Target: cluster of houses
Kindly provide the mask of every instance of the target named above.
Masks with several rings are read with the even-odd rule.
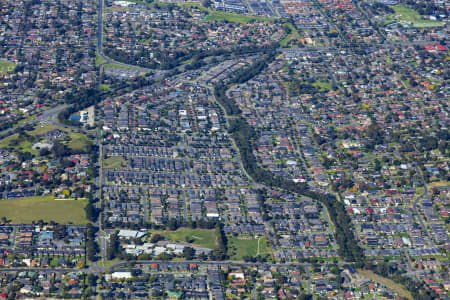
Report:
[[[209,290],[207,274],[203,273],[175,273],[171,274],[163,273],[152,273],[152,282],[150,283],[146,280],[149,274],[145,274],[137,278],[133,278],[133,283],[129,286],[133,288],[134,292],[131,293],[127,292],[125,293],[121,290],[127,290],[127,283],[117,282],[118,280],[117,276],[127,276],[124,274],[116,274],[120,272],[116,272],[107,277],[106,278],[105,286],[109,288],[102,293],[103,297],[119,297],[123,294],[130,296],[135,299],[153,297],[163,297],[167,299],[180,299],[182,295],[184,299],[209,299]]]
[[[105,137],[102,144],[107,160],[121,158],[127,163],[121,166],[105,167],[104,176],[106,185],[103,187],[104,195],[108,200],[105,212],[112,223],[122,222],[131,223],[147,222],[161,225],[172,219],[188,221],[229,219],[233,223],[262,222],[258,203],[255,194],[246,194],[246,190],[227,193],[224,200],[228,202],[225,208],[220,206],[222,196],[217,189],[248,186],[248,179],[242,177],[235,150],[230,149],[231,140],[223,133],[223,121],[219,116],[217,108],[206,89],[190,84],[180,82],[166,87],[137,90],[113,100],[104,101],[103,109]],[[169,133],[173,138],[155,138]],[[231,232],[239,230],[230,226]],[[161,141],[167,141],[163,147]],[[247,199],[241,199],[245,193]],[[167,132],[168,125],[171,133]]]
[[[374,3],[356,3],[349,0],[290,0],[256,1],[222,0],[211,3],[217,10],[273,17],[289,17],[299,34],[270,65],[245,83],[232,86],[226,95],[237,104],[256,133],[254,153],[260,166],[283,178],[306,184],[311,190],[338,194],[350,219],[358,244],[369,258],[384,258],[388,263],[400,265],[408,274],[424,282],[439,295],[449,288],[445,254],[450,248],[448,233],[449,193],[448,184],[448,95],[446,25],[448,15],[435,3],[414,22],[397,21],[401,17],[393,9],[412,9],[417,5],[400,1],[378,1]],[[101,144],[103,151],[102,214],[106,228],[129,227],[137,228],[143,224],[166,225],[174,220],[196,222],[203,220],[221,222],[224,234],[242,239],[265,236],[270,246],[270,258],[277,261],[336,260],[337,248],[327,210],[311,199],[267,189],[264,196],[254,189],[241,168],[238,154],[228,134],[221,108],[215,103],[211,86],[222,83],[258,60],[259,56],[241,55],[215,64],[211,58],[202,67],[104,101],[99,109],[102,128]],[[3,66],[0,72],[0,123],[7,128],[10,123],[42,110],[52,99],[76,88],[87,87],[95,83],[96,1],[43,0],[24,3],[7,0],[0,3],[0,59]],[[107,298],[169,298],[218,299],[257,296],[284,299],[307,293],[330,298],[392,297],[393,291],[368,279],[353,269],[340,266],[301,264],[298,268],[263,265],[257,268],[213,266],[199,270],[196,264],[170,262],[166,264],[153,264],[141,274],[117,271],[95,280],[97,293]],[[227,22],[193,5],[149,5],[119,1],[107,1],[104,22],[104,52],[116,60],[149,68],[195,62],[192,51],[229,51],[239,47],[255,47],[281,41],[289,33],[278,20],[258,18],[250,22]],[[67,190],[88,190],[90,159],[88,154],[72,154],[58,160],[51,152],[54,145],[65,140],[69,133],[61,129],[52,129],[35,138],[19,134],[0,150],[0,199],[52,194],[67,197]],[[0,265],[16,267],[76,266],[85,259],[85,227],[69,225],[2,225],[0,229]],[[27,297],[52,295],[78,297],[87,293],[84,273],[15,272],[0,279],[0,296],[5,299],[12,279],[20,285],[18,293]],[[140,243],[143,232],[120,230],[118,234],[125,254],[133,256],[183,255],[188,246],[165,241]],[[105,68],[105,78],[111,82],[131,80],[139,75],[138,71]],[[208,255],[213,250],[194,247],[195,256]],[[24,153],[24,140],[30,143],[31,158]]]
[[[395,250],[407,251],[413,257],[428,255],[439,254],[440,250],[435,245],[434,241],[429,238],[418,223],[418,216],[412,207],[412,198],[415,194],[413,189],[413,194],[403,193],[399,193],[395,190],[386,191],[386,194],[358,196],[354,193],[345,193],[344,200],[347,206],[347,211],[356,227],[356,231],[360,239],[361,243],[367,247],[366,254],[377,256],[388,251],[400,252]],[[448,233],[444,231],[442,223],[438,223],[436,218],[429,223],[431,233],[436,237],[434,239],[437,244],[448,245]]]
[[[80,188],[86,191],[90,190],[89,186],[86,182],[90,165],[90,159],[88,154],[79,154],[67,155],[63,158],[63,162],[53,155],[51,150],[55,141],[62,142],[64,138],[68,136],[68,132],[58,129],[53,129],[33,138],[34,144],[31,145],[29,149],[15,149],[11,143],[5,145],[6,148],[1,150],[0,163],[0,190],[1,199],[12,199],[53,194],[58,196],[62,196],[62,191],[66,189],[73,190]],[[19,145],[28,143],[28,137],[23,138],[19,136],[17,138]],[[31,156],[24,156],[21,152],[28,152]],[[60,185],[54,186],[54,182],[60,182]]]
[[[0,225],[0,251],[3,257],[0,265],[10,267],[18,267],[27,266],[44,268],[50,266],[75,266],[79,264],[84,264],[85,248],[85,226],[73,225]]]
[[[325,26],[327,26],[323,15],[317,9],[312,2],[304,0],[281,0],[277,3],[279,4],[278,11],[282,16],[287,17],[292,17],[294,21],[296,26],[300,28],[319,28]]]
[[[85,273],[73,271],[74,272],[46,272],[35,270],[23,270],[25,271],[7,272],[0,272],[1,276],[0,285],[0,299],[6,299],[9,294],[14,294],[15,297],[28,298],[53,297],[76,298],[82,296],[87,285],[84,281],[87,277]],[[12,286],[11,281],[16,284]]]
[[[258,46],[278,41],[285,35],[282,29],[273,22],[255,22],[250,24],[218,21],[208,22],[208,14],[195,7],[176,6],[172,7],[146,6],[139,10],[134,10],[118,5],[116,9],[106,12],[104,23],[106,33],[104,47],[104,52],[108,55],[123,62],[138,60],[138,64],[145,67],[154,67],[172,61],[176,62],[178,57],[183,56],[190,57],[189,51],[208,51],[214,49],[227,49],[239,46]],[[264,3],[254,1],[250,4],[253,10],[262,15],[273,14]],[[143,53],[139,58],[135,56],[136,52]]]
[[[231,76],[231,75],[245,67],[249,65],[257,57],[251,56],[247,58],[239,60],[228,60],[211,69],[206,71],[202,75],[198,80],[200,83],[205,84],[213,85],[227,81]]]
[[[391,299],[398,296],[394,291],[389,288],[366,277],[362,274],[357,272],[353,267],[345,267],[337,268],[334,264],[312,265],[303,264],[295,266],[277,266],[263,265],[256,267],[247,267],[241,266],[237,265],[222,266],[221,270],[224,280],[224,293],[226,298],[233,299],[237,299],[251,295],[262,297],[265,299],[295,299],[301,295],[312,294],[318,297],[325,297],[328,299],[359,299],[365,297],[371,297]]]
[[[95,23],[96,1],[82,1],[75,3],[71,1],[59,1],[47,0],[26,4],[22,1],[8,1],[1,1],[0,8],[2,19],[0,26],[0,39],[2,46],[0,53],[0,59],[11,66],[0,73],[1,92],[0,99],[0,120],[5,124],[18,121],[40,111],[42,106],[54,106],[53,100],[74,87],[88,87],[94,83],[96,75],[94,70],[95,52],[95,47],[92,41],[96,35]]]

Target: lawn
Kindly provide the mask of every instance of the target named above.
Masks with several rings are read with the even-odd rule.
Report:
[[[79,133],[73,133],[69,135],[70,139],[70,140],[67,146],[73,150],[76,151],[82,151],[86,152],[88,150],[87,147],[92,144],[92,142],[86,135]]]
[[[376,274],[373,272],[369,270],[364,270],[358,269],[358,272],[367,277],[392,289],[399,294],[400,297],[406,298],[411,300],[414,299],[409,291],[405,289],[402,285],[396,283],[389,279]]]
[[[217,11],[213,11],[209,13],[205,19],[205,21],[209,22],[214,21],[225,21],[241,23],[247,23],[251,21],[265,21],[269,22],[274,20],[275,19],[264,17],[259,17],[244,15],[232,13]]]
[[[14,199],[0,200],[0,218],[5,217],[13,223],[20,224],[28,224],[34,221],[42,220],[47,222],[52,221],[60,223],[87,224],[84,208],[87,203],[87,199],[81,200],[54,200],[53,196],[43,196],[41,197],[34,197]]]
[[[428,27],[443,26],[444,22],[437,21],[424,19],[421,15],[414,10],[410,8],[403,5],[396,5],[391,7],[395,10],[395,15],[391,15],[393,18],[397,20],[411,22],[414,27]]]
[[[0,74],[4,75],[15,70],[16,64],[13,63],[8,61],[0,60]]]
[[[228,238],[228,249],[229,255],[231,260],[243,260],[243,256],[249,256],[254,257],[258,255],[263,256],[270,253],[270,249],[267,245],[267,241],[266,237],[255,238],[245,239],[239,239],[238,237],[230,236]],[[259,247],[258,244],[258,240],[259,238]]]
[[[217,236],[216,238],[215,230],[197,229],[179,229],[175,231],[169,231],[153,232],[158,233],[163,236],[170,239],[175,242],[179,242],[186,243],[189,239],[189,243],[195,246],[207,248],[212,249],[216,249],[217,245],[216,242]]]
[[[121,157],[112,157],[105,159],[103,162],[103,168],[108,169],[118,169],[126,167],[127,165],[126,161]]]

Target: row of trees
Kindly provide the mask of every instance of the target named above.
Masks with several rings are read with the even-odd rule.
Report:
[[[65,95],[65,101],[67,104],[71,104],[71,107],[59,113],[58,118],[59,122],[72,126],[78,126],[81,124],[78,122],[69,120],[70,115],[81,110],[98,103],[100,99],[100,94],[98,89],[94,88],[84,88],[70,92]]]
[[[104,221],[107,228],[127,228],[135,230],[138,230],[142,228],[160,230],[170,230],[174,231],[181,227],[196,229],[196,228],[207,229],[213,229],[217,226],[218,222],[217,220],[213,220],[201,219],[194,221],[182,219],[171,219],[167,221],[167,224],[156,224],[148,222],[133,223],[115,222]]]
[[[97,249],[97,244],[95,241],[95,236],[96,230],[92,224],[90,223],[89,222],[86,228],[86,251],[87,259],[90,261],[95,261],[96,257]]]
[[[221,227],[220,224],[217,224],[215,229],[215,233],[216,233],[218,247],[213,253],[216,258],[217,259],[222,260],[226,258],[227,256],[227,240],[226,236]]]
[[[390,279],[402,285],[411,292],[414,299],[437,299],[438,295],[434,291],[429,289],[425,284],[423,280],[419,282],[403,275],[403,271],[399,269],[396,265],[390,265],[384,262],[376,264],[367,263],[365,267],[382,276]]]
[[[103,50],[107,56],[117,61],[132,65],[137,65],[146,68],[168,70],[172,70],[188,60],[192,60],[193,61],[185,66],[185,70],[192,70],[200,67],[206,63],[202,60],[208,57],[218,58],[217,57],[229,58],[233,56],[238,57],[249,54],[263,53],[269,49],[273,49],[276,45],[274,44],[261,46],[254,45],[250,46],[240,46],[229,48],[220,48],[204,50],[203,49],[197,50],[167,51],[163,51],[152,49],[141,49],[136,52],[128,52],[111,47],[107,47]]]
[[[107,249],[107,258],[108,260],[112,260],[120,255],[120,242],[118,236],[118,230],[110,235],[109,241],[109,245]]]

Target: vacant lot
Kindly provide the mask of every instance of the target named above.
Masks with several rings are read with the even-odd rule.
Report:
[[[120,169],[126,167],[127,165],[126,161],[121,157],[112,157],[105,159],[103,162],[103,168],[108,169]]]
[[[198,229],[179,229],[175,231],[169,231],[153,232],[158,233],[163,236],[170,239],[175,242],[179,242],[186,243],[188,242],[194,246],[202,247],[212,249],[216,249],[217,245],[217,238],[214,230]]]
[[[228,252],[230,259],[235,260],[243,260],[243,257],[246,256],[254,257],[259,255],[263,256],[267,254],[270,254],[270,250],[267,246],[267,241],[265,237],[245,239],[240,239],[236,237],[228,236]]]
[[[413,300],[412,294],[401,285],[396,283],[391,280],[376,274],[373,272],[369,270],[364,270],[358,269],[358,272],[367,277],[390,288],[392,289],[399,294],[400,297],[406,298],[412,300]]]
[[[270,21],[273,19],[262,17],[257,17],[237,14],[225,12],[214,11],[209,13],[205,19],[205,21],[225,21],[241,23],[247,23],[251,21]]]
[[[60,223],[87,224],[84,208],[87,203],[87,200],[54,200],[52,196],[44,196],[42,197],[34,197],[14,199],[0,200],[0,218],[5,217],[13,223],[30,223],[33,221],[43,220],[48,222],[53,221]]]

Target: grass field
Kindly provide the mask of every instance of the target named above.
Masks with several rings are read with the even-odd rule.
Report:
[[[97,51],[96,53],[96,66],[100,66],[99,65],[106,62],[106,60],[101,57]]]
[[[402,285],[396,283],[391,280],[384,277],[380,276],[369,270],[364,270],[358,269],[358,272],[367,277],[390,288],[392,289],[399,294],[400,297],[406,298],[412,300],[414,299],[409,291],[405,289]]]
[[[434,182],[427,184],[428,189],[431,189],[433,187],[445,187],[450,185],[450,182],[448,181],[438,181]]]
[[[108,63],[108,64],[103,65],[103,68],[112,69],[110,68],[115,68],[131,70],[140,70],[137,68],[132,67],[134,66],[126,66],[112,63]]]
[[[243,256],[249,256],[254,257],[258,255],[263,256],[270,253],[270,249],[267,245],[267,239],[264,237],[258,238],[242,239],[232,236],[228,236],[228,254],[231,260],[243,260]]]
[[[99,87],[101,91],[107,91],[111,90],[111,86],[108,84],[100,84]]]
[[[60,201],[54,200],[52,196],[44,196],[42,197],[34,197],[14,199],[0,200],[0,217],[5,217],[13,223],[22,224],[20,223],[28,224],[34,221],[42,220],[47,222],[52,221],[60,223],[87,224],[84,208],[87,203],[87,200],[74,200]]]
[[[26,132],[30,135],[34,136],[38,136],[55,129],[59,129],[65,131],[69,133],[70,140],[67,146],[72,149],[78,151],[84,151],[88,145],[92,144],[92,141],[85,135],[81,133],[75,133],[68,129],[61,127],[48,124],[41,124],[43,125],[38,125],[31,131]],[[14,144],[14,140],[20,136],[18,134],[14,134],[0,140],[0,148],[12,148],[17,151],[24,152],[29,152],[36,155],[39,153],[39,150],[30,148],[32,147],[32,143],[26,140],[22,140],[20,143]]]
[[[0,140],[0,148],[11,148],[17,151],[24,152],[29,152],[36,155],[40,152],[36,149],[32,149],[32,143],[26,140],[21,141],[16,144],[15,140],[18,139],[19,135],[18,134],[14,134],[12,135],[7,137]]]
[[[34,130],[27,132],[31,135],[41,135],[46,133],[55,129],[60,129],[58,130],[69,132],[70,130],[63,127],[53,125],[46,123],[42,124],[39,124],[35,126]]]
[[[10,144],[12,140],[17,139],[18,135],[19,134],[14,134],[9,136],[8,136],[0,140],[0,148],[7,148],[11,147]]]
[[[211,11],[204,20],[208,22],[215,21],[225,21],[241,23],[247,23],[251,21],[270,21],[274,20],[272,18],[262,17],[258,17],[238,14],[218,11]]]
[[[69,135],[70,139],[70,141],[67,146],[73,150],[76,151],[86,151],[88,146],[92,144],[92,142],[86,135],[79,133],[73,133]]]
[[[401,80],[402,84],[406,87],[404,88],[409,88],[411,85],[410,80],[408,79],[406,80]]]
[[[175,242],[179,242],[186,243],[188,239],[192,241],[189,243],[195,246],[207,248],[212,249],[216,249],[217,246],[216,241],[217,238],[214,230],[198,229],[179,229],[175,231],[169,231],[153,232],[158,233],[163,236],[170,239]]]
[[[294,26],[290,23],[285,23],[284,26],[290,27],[291,33],[284,37],[280,42],[280,46],[285,47],[286,47],[291,40],[299,40],[300,38],[300,36],[298,32]]]
[[[150,5],[153,3],[149,2],[136,0],[124,0],[124,1],[132,3],[140,4],[145,5]]]
[[[312,84],[312,85],[319,88],[323,90],[330,91],[332,89],[332,85],[331,82],[327,81],[328,82],[317,81]]]
[[[411,22],[413,27],[428,27],[443,26],[444,22],[437,21],[424,19],[421,15],[414,10],[410,8],[403,5],[396,5],[391,7],[395,10],[395,14],[391,16],[395,19],[401,21]]]
[[[103,160],[103,168],[108,169],[118,169],[126,167],[126,161],[121,157],[110,157],[110,158]]]
[[[8,61],[0,60],[0,74],[6,74],[15,70],[16,64],[13,63]]]
[[[125,262],[124,261],[119,259],[115,259],[113,260],[107,261],[103,261],[103,260],[98,262],[98,266],[101,267],[111,267],[119,263]]]

